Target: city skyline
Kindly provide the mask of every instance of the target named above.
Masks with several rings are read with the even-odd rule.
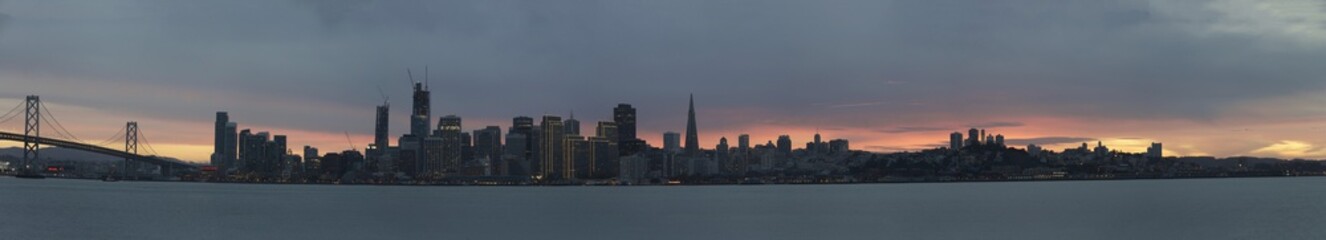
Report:
[[[757,145],[788,134],[794,143],[809,142],[815,133],[851,140],[858,149],[879,152],[918,150],[948,145],[945,135],[972,127],[1001,132],[1012,147],[1035,142],[1053,151],[1099,140],[1115,149],[1142,153],[1151,142],[1166,142],[1166,155],[1256,156],[1325,159],[1326,82],[1312,60],[1326,56],[1324,27],[1292,19],[1324,19],[1320,9],[1281,11],[1289,16],[1271,15],[1278,9],[1303,9],[1287,3],[1095,3],[1090,7],[1047,4],[1046,11],[1007,9],[1011,3],[969,3],[958,6],[910,2],[849,2],[829,6],[777,1],[736,6],[701,2],[711,13],[676,4],[643,2],[563,3],[531,10],[505,4],[480,2],[268,3],[265,8],[249,9],[233,3],[191,3],[187,6],[132,1],[68,6],[42,2],[0,1],[0,76],[0,105],[17,104],[25,95],[41,94],[72,131],[92,140],[109,136],[125,121],[139,121],[164,155],[204,163],[212,151],[215,111],[226,111],[239,128],[287,135],[290,147],[310,145],[329,152],[347,149],[346,131],[360,149],[373,142],[374,107],[383,103],[378,86],[397,106],[390,109],[390,141],[409,131],[410,91],[404,69],[430,69],[432,119],[453,114],[465,119],[464,133],[491,125],[509,127],[511,117],[576,112],[584,130],[597,121],[611,121],[616,103],[631,103],[639,112],[639,137],[657,148],[664,132],[686,133],[687,94],[695,93],[700,147],[710,150],[723,137],[733,140],[744,133]],[[676,16],[698,17],[720,25],[712,29],[687,24]],[[722,31],[721,25],[744,29],[763,24],[777,26],[767,30]],[[665,40],[640,29],[660,29],[681,39]],[[480,15],[457,15],[446,7],[488,11]],[[1019,32],[1016,28],[1029,25],[1061,32]],[[652,6],[679,14],[661,16],[646,14]],[[196,26],[210,16],[226,19],[204,28]],[[478,19],[479,24],[451,24],[449,18]],[[911,35],[948,40],[917,42]],[[142,10],[140,4],[160,4],[158,10]],[[1013,34],[989,34],[982,28],[992,28]],[[792,33],[800,38],[762,39]],[[232,13],[251,10],[251,20]],[[216,39],[227,41],[222,47],[207,44]],[[1219,17],[1193,17],[1214,11]]]

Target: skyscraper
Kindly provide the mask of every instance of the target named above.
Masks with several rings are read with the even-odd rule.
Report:
[[[723,173],[733,173],[738,172],[738,167],[732,159],[730,151],[731,150],[726,137],[721,137],[719,143],[715,148],[715,159],[720,169]]]
[[[750,149],[750,136],[747,134],[740,134],[738,138],[738,154],[740,154],[744,155],[749,153]]]
[[[971,128],[968,132],[968,138],[967,145],[969,146],[973,146],[980,145],[981,141],[980,130],[973,128]]]
[[[616,122],[618,131],[617,135],[619,144],[624,141],[636,139],[637,138],[636,131],[636,110],[629,104],[621,103],[614,110],[614,122]]]
[[[790,156],[792,152],[792,141],[789,135],[782,135],[778,137],[777,146],[778,152],[785,156]]]
[[[557,179],[563,174],[560,170],[564,168],[563,163],[563,147],[565,140],[564,128],[561,118],[557,116],[543,116],[540,126],[541,132],[538,137],[539,143],[539,147],[540,175],[547,179]]]
[[[304,169],[300,169],[306,172],[318,170],[320,166],[320,157],[318,149],[307,145],[303,146],[303,156],[304,164],[300,165]]]
[[[462,162],[463,147],[467,144],[463,143],[462,134],[462,119],[455,115],[448,115],[440,118],[437,126],[438,136],[441,140],[441,160],[439,170],[443,173],[453,173],[458,171]]]
[[[633,155],[647,149],[646,143],[642,140],[638,139],[636,131],[636,110],[629,104],[621,103],[614,110],[614,121],[617,126],[618,132],[616,141],[619,149],[618,153],[624,156],[629,155]]]
[[[374,135],[374,141],[373,146],[369,149],[367,159],[374,161],[379,161],[384,152],[389,146],[389,103],[384,102],[384,105],[377,106],[376,113]]]
[[[950,134],[950,150],[956,151],[962,148],[963,146],[963,134],[959,132],[954,132]]]
[[[474,141],[474,152],[475,158],[485,158],[490,160],[490,162],[495,162],[500,159],[502,155],[501,146],[501,130],[499,126],[488,126],[483,129],[473,131]]]
[[[619,132],[618,126],[616,122],[606,121],[601,121],[597,123],[595,135],[597,137],[603,138],[611,140],[616,146]]]
[[[414,83],[413,102],[413,106],[411,118],[411,128],[410,133],[417,137],[422,138],[428,135],[429,131],[429,123],[431,122],[430,93],[426,86],[422,83]]]
[[[562,162],[559,170],[561,179],[574,179],[588,176],[591,172],[590,162],[591,162],[592,149],[584,137],[578,135],[566,134],[562,146]]]
[[[696,122],[696,116],[693,97],[692,93],[689,101],[688,120],[686,134],[685,154],[689,156],[696,156],[700,155],[700,147],[698,141],[698,136]]]
[[[663,136],[664,145],[663,149],[667,152],[672,153],[681,153],[680,138],[680,134],[673,132],[665,132]]]
[[[580,130],[580,122],[574,118],[574,114],[575,113],[571,112],[568,118],[563,121],[564,129],[564,134],[569,135],[577,135],[577,136],[581,135]]]
[[[237,144],[238,138],[236,130],[236,124],[229,121],[229,117],[227,112],[217,112],[216,115],[215,129],[214,150],[210,164],[216,167],[224,174],[227,170],[233,166],[237,158],[237,152],[238,148]]]
[[[511,127],[509,133],[522,135],[523,144],[519,144],[520,149],[507,149],[509,153],[517,154],[521,159],[527,161],[536,159],[533,155],[534,137],[534,127],[532,118],[524,116],[521,116],[513,118]],[[509,136],[507,143],[508,145],[517,144],[511,142],[512,141]],[[539,171],[536,169],[531,169],[531,171],[535,172]]]

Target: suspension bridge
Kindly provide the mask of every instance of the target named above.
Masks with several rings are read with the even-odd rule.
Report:
[[[130,162],[140,162],[160,166],[160,175],[171,176],[177,172],[187,172],[198,171],[199,165],[159,156],[139,127],[137,122],[128,122],[116,133],[104,140],[97,142],[84,141],[63,126],[60,122],[42,102],[39,96],[26,96],[27,98],[0,116],[0,125],[6,124],[22,115],[24,120],[22,133],[11,132],[0,130],[0,141],[23,142],[23,151],[22,162],[17,166],[19,172],[34,173],[33,167],[41,162],[40,154],[43,145],[72,149],[111,156],[123,159],[120,174],[128,174]],[[47,127],[54,136],[43,136],[43,125]],[[140,142],[143,147],[140,152]]]

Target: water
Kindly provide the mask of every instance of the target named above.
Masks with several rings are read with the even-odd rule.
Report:
[[[0,239],[587,239],[1326,239],[1326,178],[1288,178],[986,183],[754,186],[622,187],[431,187],[219,184],[197,183],[114,182],[51,179],[32,180],[1,177],[0,186]]]

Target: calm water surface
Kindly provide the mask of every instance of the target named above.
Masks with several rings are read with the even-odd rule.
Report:
[[[209,184],[205,183],[109,182],[55,179],[33,180],[0,177],[0,239],[534,239],[1326,239],[1326,178],[1286,178],[987,183],[757,186],[610,187],[431,187]]]

